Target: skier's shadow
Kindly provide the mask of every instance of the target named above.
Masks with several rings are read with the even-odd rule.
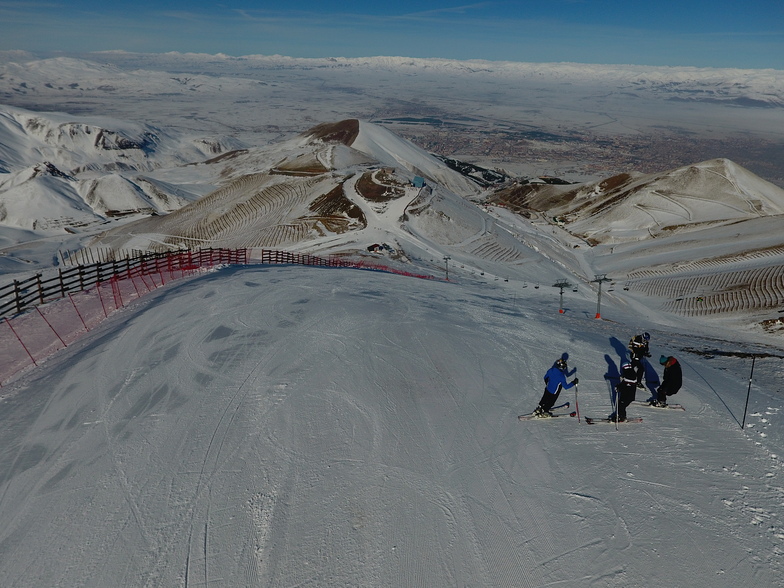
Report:
[[[617,385],[620,380],[619,368],[613,359],[606,353],[604,357],[607,364],[607,372],[603,375],[608,385],[610,400],[612,406],[616,406]]]

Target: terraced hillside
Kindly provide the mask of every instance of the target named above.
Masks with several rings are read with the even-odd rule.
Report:
[[[342,194],[342,178],[324,174],[316,176],[296,177],[271,173],[259,173],[242,176],[224,187],[177,211],[162,217],[153,217],[122,227],[102,236],[101,243],[117,249],[141,247],[141,240],[152,250],[166,250],[179,247],[274,247],[295,243],[330,232],[337,233],[363,226],[365,221],[361,211]]]

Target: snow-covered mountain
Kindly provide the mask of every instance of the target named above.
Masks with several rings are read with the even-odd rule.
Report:
[[[502,190],[492,200],[521,211],[532,210],[546,213],[573,233],[593,243],[620,243],[680,232],[692,231],[742,220],[784,213],[784,190],[760,178],[729,160],[717,159],[662,173],[648,175],[625,174],[578,186],[568,186],[533,183]]]
[[[231,138],[185,137],[175,132],[141,124],[107,118],[75,117],[61,113],[38,113],[5,106],[0,109],[0,223],[6,226],[38,231],[44,236],[49,230],[59,231],[89,226],[112,217],[141,213],[165,213],[179,208],[202,195],[208,188],[193,192],[188,186],[173,187],[148,176],[157,169],[171,168],[202,160],[243,146]]]
[[[54,144],[60,162],[80,163],[64,171],[50,161],[22,167],[0,177],[1,224],[24,232],[4,233],[3,241],[17,244],[69,233],[71,241],[97,250],[83,257],[124,256],[128,251],[210,247],[255,247],[292,249],[320,255],[335,254],[371,258],[386,255],[388,263],[413,264],[438,272],[445,256],[468,274],[529,283],[576,278],[588,286],[596,273],[606,273],[625,285],[624,296],[642,311],[654,304],[680,318],[725,319],[763,325],[778,301],[770,269],[784,264],[784,251],[775,226],[784,211],[784,191],[728,160],[712,160],[654,175],[628,174],[577,185],[526,183],[498,188],[481,186],[438,158],[376,124],[355,119],[319,124],[296,136],[269,145],[228,150],[205,159],[193,141],[156,129],[156,140],[144,149],[145,127],[116,125],[112,150],[87,140],[97,127],[70,123],[64,128],[54,116],[48,124],[16,125],[29,131],[14,137],[24,155],[3,163],[7,167],[29,163]],[[18,121],[33,120],[28,113],[13,112]],[[739,296],[744,287],[758,293],[751,297]],[[79,246],[65,246],[77,261]],[[50,250],[40,257],[48,264],[54,256]],[[132,164],[152,168],[141,174]],[[112,163],[108,154],[115,153],[121,161]],[[200,158],[182,165],[195,152]],[[63,241],[48,241],[62,250]],[[12,256],[2,262],[12,268]]]
[[[306,59],[261,55],[240,57],[194,54],[142,54],[111,51],[77,55],[39,56],[17,52],[0,52],[0,103],[38,110],[68,110],[130,120],[142,120],[157,127],[172,127],[190,134],[235,137],[250,145],[272,144],[319,122],[356,118],[378,123],[444,156],[462,158],[490,168],[510,166],[517,175],[563,175],[570,170],[593,179],[632,169],[659,171],[718,156],[729,157],[781,186],[780,129],[784,123],[784,78],[779,71],[554,63],[522,63],[386,57]]]
[[[436,157],[374,124],[353,119],[334,123],[323,123],[292,139],[270,147],[241,150],[211,159],[197,166],[211,170],[204,175],[223,178],[222,186],[203,198],[168,215],[141,220],[110,230],[93,244],[97,247],[146,249],[173,248],[197,244],[216,247],[296,247],[319,253],[353,254],[366,251],[375,244],[386,242],[402,254],[407,248],[400,243],[411,240],[411,224],[403,228],[405,215],[416,215],[435,206],[434,202],[445,200],[462,203],[463,198],[479,196],[480,190],[476,183],[450,168]],[[421,177],[427,185],[413,185],[416,177]]]
[[[106,117],[78,116],[54,112],[41,113],[3,105],[0,109],[0,163],[4,172],[22,166],[28,166],[47,161],[71,174],[83,171],[109,169],[147,171],[165,166],[169,167],[211,157],[232,149],[240,148],[244,145],[228,137],[187,137],[173,130]]]

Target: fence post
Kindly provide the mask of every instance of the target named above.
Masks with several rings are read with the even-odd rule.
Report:
[[[21,288],[20,290],[19,284],[20,284],[18,280],[14,279],[14,291],[15,301],[17,313],[21,313],[22,311]]]
[[[75,310],[87,332],[89,332],[89,329],[86,324],[73,299],[69,291],[68,296]]]
[[[41,282],[41,274],[35,274],[35,284],[38,288],[38,302],[43,305],[44,302],[44,286]]]
[[[113,292],[115,299],[115,309],[118,309],[125,306],[123,302],[118,279],[116,275],[112,277],[111,282]],[[119,304],[117,303],[119,298]]]
[[[22,346],[27,354],[30,358],[34,365],[38,365],[34,358],[27,347],[16,332],[8,318],[5,318],[7,324]]]
[[[101,294],[101,287],[100,282],[96,284],[96,288],[105,316],[105,318],[108,318],[108,314]]]
[[[46,318],[43,314],[40,309],[40,307],[36,307],[37,312],[38,312],[41,317],[46,323],[65,347],[67,347],[67,345],[54,328],[51,324]]]

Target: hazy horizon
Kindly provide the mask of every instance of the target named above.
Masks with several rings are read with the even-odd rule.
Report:
[[[759,0],[741,5],[725,0],[714,1],[707,11],[700,2],[613,2],[598,4],[571,0],[499,1],[458,4],[442,1],[398,2],[393,5],[353,2],[300,2],[294,7],[241,0],[229,6],[199,0],[187,3],[178,0],[161,5],[122,1],[107,4],[94,0],[78,0],[67,4],[0,3],[0,50],[87,52],[111,50],[157,53],[172,51],[236,55],[275,54],[314,58],[388,55],[427,58],[528,62],[631,63],[640,65],[784,69],[784,8],[779,1]]]

